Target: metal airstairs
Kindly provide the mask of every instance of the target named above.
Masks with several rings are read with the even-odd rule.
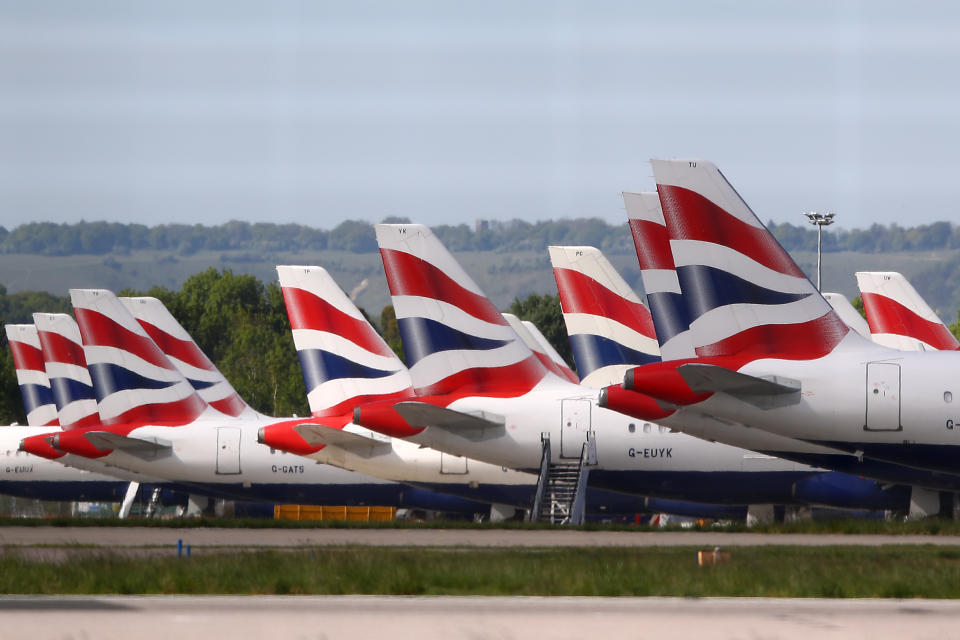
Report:
[[[583,445],[579,461],[552,463],[551,458],[550,434],[545,432],[542,435],[542,455],[536,495],[531,513],[531,522],[547,522],[555,524],[579,525],[584,521],[587,481],[590,467],[596,466],[596,447],[593,432],[588,432],[586,441]]]
[[[148,502],[144,510],[144,518],[152,518],[158,510],[161,501],[162,491],[160,487],[154,487]]]

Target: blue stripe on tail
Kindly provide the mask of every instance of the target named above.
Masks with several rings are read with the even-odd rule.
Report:
[[[121,366],[110,363],[95,363],[87,366],[93,379],[100,382],[94,385],[98,401],[102,402],[105,398],[119,391],[137,390],[148,389],[153,390],[169,388],[177,384],[177,381],[166,381],[150,378],[132,371]]]
[[[411,367],[425,357],[438,352],[459,350],[466,351],[486,351],[496,349],[508,344],[511,341],[484,338],[465,333],[433,320],[421,317],[400,318],[398,322],[405,353],[407,358],[407,366]]]
[[[306,349],[298,351],[298,356],[308,393],[326,381],[345,378],[354,378],[369,379],[386,377],[394,374],[398,370],[383,370],[370,367],[360,364],[342,356],[327,351],[316,349]]]
[[[737,304],[779,305],[791,303],[809,297],[813,293],[789,293],[766,288],[723,270],[703,265],[690,265],[677,268],[677,274],[691,313],[691,320],[695,320],[711,310],[728,305]]]
[[[19,385],[22,398],[24,403],[25,413],[29,414],[36,409],[41,406],[54,404],[54,399],[50,387],[43,385],[29,383],[31,384],[23,384]]]
[[[93,399],[97,398],[93,387],[75,379],[67,377],[55,377],[50,379],[53,396],[59,409],[64,407],[75,401]]]
[[[642,352],[629,348],[614,340],[596,334],[574,334],[569,337],[579,377],[582,379],[599,368],[612,365],[639,365],[661,361],[658,356]]]

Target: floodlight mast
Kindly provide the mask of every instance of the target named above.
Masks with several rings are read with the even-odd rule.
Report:
[[[812,211],[804,213],[810,223],[816,226],[818,230],[817,261],[817,289],[821,292],[822,246],[822,230],[824,226],[828,226],[834,222],[835,213],[822,213]]]

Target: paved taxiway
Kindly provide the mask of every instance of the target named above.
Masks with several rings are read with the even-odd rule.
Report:
[[[683,531],[658,532],[547,530],[451,529],[248,529],[222,528],[85,527],[1,527],[0,546],[90,546],[115,548],[176,545],[178,539],[198,550],[207,547],[229,547],[238,548],[349,545],[385,546],[548,547],[562,546],[619,547],[674,546],[723,547],[763,545],[799,545],[803,546],[924,544],[960,546],[960,536],[803,534],[766,534]]]
[[[225,638],[280,638],[285,639],[331,638],[411,640],[468,640],[521,638],[582,639],[594,637],[637,638],[746,638],[820,640],[839,638],[956,638],[960,601],[918,600],[729,599],[540,597],[253,596],[167,597],[115,596],[107,597],[0,597],[0,638],[97,638],[103,640]]]

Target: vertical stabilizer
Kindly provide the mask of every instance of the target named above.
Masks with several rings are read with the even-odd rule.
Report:
[[[71,289],[70,295],[84,344],[84,352],[98,401],[98,409],[103,423],[108,425],[140,423],[163,424],[186,424],[200,415],[208,407],[183,375],[179,372],[115,295],[107,290],[85,289]]]
[[[563,311],[563,315],[578,371],[585,385],[596,387],[619,383],[625,371],[633,367],[659,360],[659,349],[650,312],[635,293],[597,248],[583,246],[569,247],[548,247]]]
[[[125,297],[120,299],[126,308],[131,313],[154,342],[187,379],[203,400],[219,413],[232,417],[247,416],[251,417],[256,414],[239,395],[225,377],[202,351],[188,333],[159,299],[152,297]]]
[[[851,302],[842,293],[828,293],[822,294],[835,311],[846,324],[860,335],[867,339],[871,339],[870,329],[867,322],[853,306]]]
[[[553,360],[542,346],[537,338],[517,316],[509,313],[502,313],[503,316],[514,330],[521,338],[529,349],[533,352],[547,370],[559,377],[567,380],[575,384],[579,384],[579,380],[573,372],[566,365],[562,365]]]
[[[57,408],[60,424],[65,430],[100,425],[100,418],[97,408],[97,402],[90,375],[87,369],[80,332],[74,318],[67,314],[34,313],[33,317],[37,329],[45,363],[45,367]]]
[[[560,369],[564,376],[571,381],[575,383],[580,383],[579,377],[576,374],[534,323],[525,319],[522,323],[529,333],[536,341],[541,352],[547,355]]]
[[[58,426],[57,409],[46,372],[37,330],[33,324],[6,324],[5,328],[15,367],[17,379],[23,402],[28,424],[32,426]]]
[[[856,275],[873,340],[879,344],[900,350],[960,350],[960,343],[910,283],[899,272],[857,272]]]
[[[526,393],[547,376],[548,372],[480,289],[427,227],[415,224],[377,224],[375,229],[414,387],[418,395],[461,393],[494,393],[517,394]]]
[[[658,194],[654,192],[631,193],[623,192],[623,198],[641,272],[641,277],[660,349],[662,360],[677,360],[696,356],[690,333],[690,318],[683,300],[670,246],[669,235],[662,212]]]
[[[692,342],[698,356],[775,356],[784,358],[813,359],[829,354],[851,333],[848,328],[714,165],[703,160],[653,160],[652,164],[678,278],[689,317]]]
[[[355,406],[368,402],[413,397],[410,375],[405,366],[324,268],[313,266],[276,266],[307,391],[310,409],[314,416],[340,416],[351,412]]]

